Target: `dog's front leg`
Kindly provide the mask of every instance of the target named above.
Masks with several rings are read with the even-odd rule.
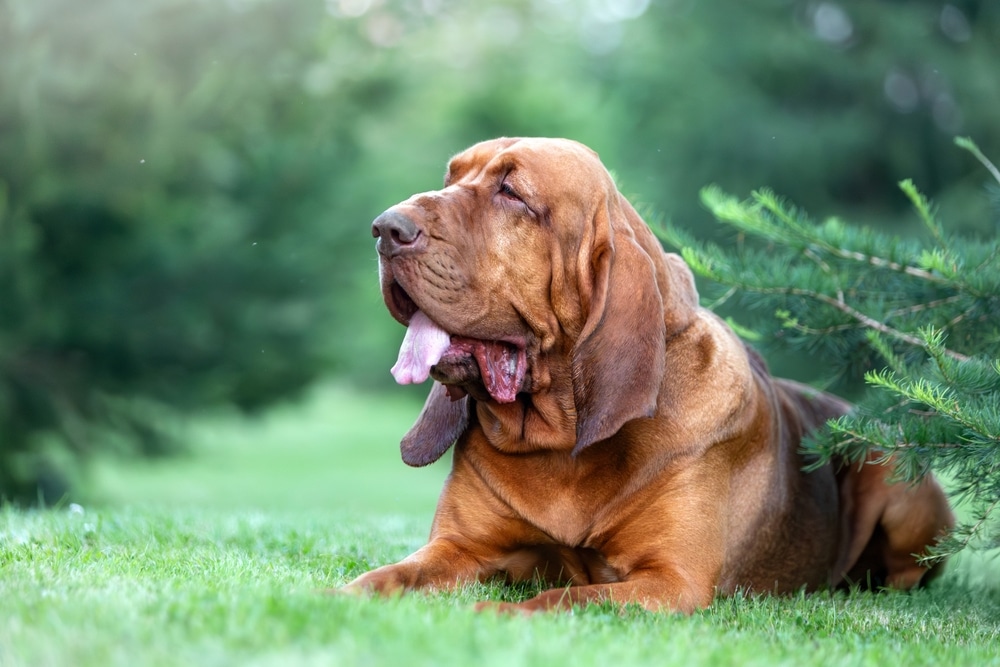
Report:
[[[448,589],[466,583],[470,583],[494,574],[495,570],[485,565],[483,560],[471,551],[446,538],[434,538],[426,545],[400,562],[375,569],[360,576],[337,591],[356,594],[361,593],[390,594],[419,589]]]
[[[568,610],[574,607],[589,604],[611,603],[619,605],[637,604],[651,611],[671,611],[689,614],[710,604],[715,597],[715,588],[709,580],[699,583],[684,580],[675,573],[666,570],[641,573],[621,582],[564,587],[551,589],[520,603],[504,603],[484,602],[477,605],[477,610],[484,611],[494,610],[503,613],[529,614],[540,611]]]

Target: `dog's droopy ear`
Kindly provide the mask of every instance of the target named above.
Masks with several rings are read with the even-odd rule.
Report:
[[[644,224],[624,201],[620,209],[600,212],[596,221],[597,232],[591,261],[593,284],[589,315],[573,353],[574,390],[577,413],[577,442],[573,451],[575,456],[594,443],[612,436],[627,422],[633,419],[652,416],[656,410],[658,393],[665,365],[665,329],[662,299],[658,288],[653,261],[638,242],[631,228]]]
[[[438,382],[434,382],[422,410],[414,424],[401,441],[401,453],[403,461],[408,465],[415,467],[421,467],[436,462],[452,445],[468,426],[468,397],[453,401],[447,394],[446,387]]]

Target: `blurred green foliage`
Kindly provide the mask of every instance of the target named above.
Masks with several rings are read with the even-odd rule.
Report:
[[[381,210],[414,192],[438,187],[447,157],[475,141],[498,135],[552,135],[573,137],[597,148],[630,197],[700,235],[714,234],[696,192],[709,181],[735,192],[769,184],[821,216],[835,210],[857,220],[907,233],[908,205],[894,184],[909,176],[954,219],[985,221],[980,171],[950,145],[953,134],[973,135],[987,153],[999,153],[1000,7],[994,0],[842,0],[748,0],[710,3],[693,0],[507,0],[476,4],[448,0],[118,0],[0,0],[0,410],[0,495],[30,497],[53,469],[68,469],[105,443],[149,453],[163,446],[155,427],[184,411],[228,402],[252,409],[295,394],[319,376],[337,373],[365,385],[385,384],[401,331],[380,306],[369,222]]]

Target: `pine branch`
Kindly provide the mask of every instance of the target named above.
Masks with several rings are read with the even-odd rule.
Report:
[[[908,375],[913,373],[904,360],[888,343],[884,338],[874,331],[869,331],[867,335],[868,342],[877,353],[885,360],[889,367],[897,372],[903,373]]]
[[[988,296],[959,277],[960,270],[953,251],[948,246],[940,226],[933,214],[933,208],[910,181],[903,181],[900,186],[914,204],[922,220],[934,236],[940,248],[934,251],[924,251],[916,263],[903,263],[872,253],[846,247],[837,239],[829,240],[821,233],[824,228],[815,226],[807,218],[768,189],[755,190],[751,194],[751,203],[745,203],[725,193],[717,186],[708,186],[701,191],[702,201],[715,217],[734,226],[741,231],[760,236],[786,247],[805,253],[812,253],[814,261],[818,260],[817,250],[839,259],[867,265],[914,277],[931,283],[965,291],[977,297]],[[825,225],[834,231],[827,232],[837,238],[843,231],[839,223],[832,219]]]
[[[792,230],[806,243],[819,248],[837,258],[854,261],[902,273],[933,282],[951,284],[948,279],[916,266],[906,265],[873,255],[838,247],[817,234],[815,226],[802,224],[790,212],[785,210],[787,205],[771,191],[764,189],[751,192],[752,199]],[[719,217],[719,212],[713,209],[713,213]],[[731,211],[732,209],[728,207],[721,211]]]
[[[705,307],[713,311],[728,301],[733,296],[738,292],[738,287],[733,286],[713,302]]]
[[[893,310],[886,314],[886,319],[890,319],[898,316],[913,314],[924,310],[928,310],[960,301],[965,297],[961,293],[944,298],[924,303],[914,304],[906,307]],[[961,314],[961,317],[966,316],[970,311],[968,310]]]
[[[829,422],[826,428],[812,434],[804,447],[814,455],[812,468],[833,461],[855,464],[894,462],[896,478],[915,482],[934,468],[947,472],[953,497],[969,503],[974,513],[931,551],[928,561],[959,551],[989,530],[985,524],[1000,513],[1000,304],[1000,245],[948,234],[938,220],[935,208],[909,180],[899,183],[932,238],[929,247],[885,236],[866,228],[851,228],[833,217],[819,226],[769,190],[758,190],[742,202],[714,187],[703,189],[702,199],[714,216],[736,229],[738,241],[735,251],[697,240],[675,229],[667,233],[667,243],[679,248],[693,271],[725,289],[716,306],[741,293],[753,295],[746,305],[774,309],[778,324],[801,335],[773,336],[774,340],[820,352],[828,364],[842,363],[845,373],[869,366],[871,355],[858,352],[859,330],[863,330],[870,350],[883,358],[887,368],[864,375],[871,388],[851,414]],[[955,139],[958,145],[970,151],[1000,184],[1000,171],[969,139]],[[945,346],[945,336],[962,347],[962,353]]]
[[[997,182],[1000,183],[1000,171],[981,151],[970,137],[956,137],[954,141],[956,145],[972,153],[986,168]]]
[[[932,562],[941,560],[962,550],[970,545],[973,539],[979,535],[987,522],[1000,505],[1000,496],[998,498],[984,507],[974,522],[960,525],[952,532],[950,536],[931,549],[927,555],[918,559],[919,562]],[[964,536],[960,538],[956,537],[960,532]]]
[[[983,440],[1000,445],[1000,434],[994,432],[981,418],[977,413],[980,407],[969,401],[967,395],[961,401],[954,388],[960,386],[959,378],[951,377],[941,368],[948,384],[943,386],[921,376],[915,379],[898,377],[893,371],[873,371],[865,374],[865,380],[873,385],[881,387],[915,403],[925,405],[933,410],[933,416],[946,418],[961,426],[966,434],[965,440],[970,441],[973,434]],[[941,362],[937,361],[940,369]]]
[[[899,183],[899,187],[908,197],[924,223],[934,238],[944,255],[950,258],[952,254],[945,241],[943,231],[933,212],[933,207],[923,194],[918,190],[911,179],[905,179]],[[953,273],[958,268],[952,265]]]
[[[830,246],[829,251],[833,254],[843,259],[848,259],[878,267],[887,269],[923,279],[931,282],[947,284],[952,284],[948,279],[921,268],[908,265],[903,265],[883,258],[854,251],[844,250]]]
[[[776,294],[805,297],[821,302],[853,318],[864,326],[916,347],[927,349],[927,343],[920,338],[889,326],[871,317],[849,305],[844,301],[816,291],[799,288],[764,287],[745,283],[726,281],[728,285],[737,289],[764,294]],[[958,361],[968,361],[969,357],[956,351],[944,348],[942,353]],[[711,276],[718,281],[722,281],[721,277]]]

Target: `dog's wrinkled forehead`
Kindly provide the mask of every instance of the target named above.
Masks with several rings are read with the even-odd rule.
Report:
[[[478,143],[453,157],[449,163],[445,178],[446,187],[462,179],[473,178],[487,172],[504,173],[514,169],[520,169],[541,175],[565,174],[582,176],[588,174],[606,172],[597,153],[588,147],[572,140],[543,138],[501,138]]]

